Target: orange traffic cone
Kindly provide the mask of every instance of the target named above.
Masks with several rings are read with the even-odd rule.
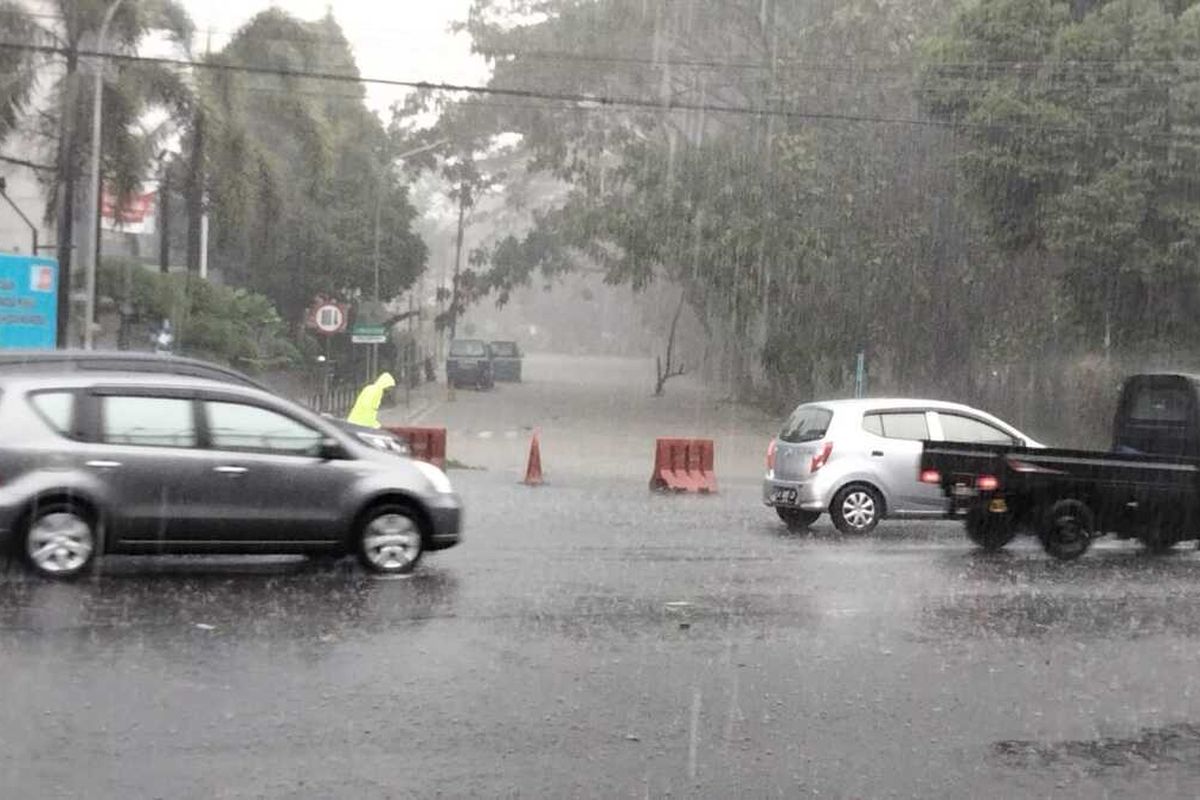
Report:
[[[523,483],[529,486],[538,486],[543,484],[543,476],[541,463],[539,434],[535,432],[531,441],[530,451],[528,461],[527,468]]]

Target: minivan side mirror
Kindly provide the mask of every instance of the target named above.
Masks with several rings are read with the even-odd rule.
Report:
[[[317,456],[323,460],[327,461],[343,459],[347,457],[347,453],[344,447],[335,439],[331,437],[326,437],[320,443],[318,449]]]

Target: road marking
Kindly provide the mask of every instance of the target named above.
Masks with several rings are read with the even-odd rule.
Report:
[[[688,774],[689,780],[695,780],[697,768],[698,730],[702,697],[700,688],[695,688],[693,694],[690,727],[690,737],[688,759]]]

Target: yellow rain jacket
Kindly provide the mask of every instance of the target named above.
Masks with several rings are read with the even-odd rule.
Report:
[[[375,382],[365,387],[359,394],[347,419],[350,423],[371,428],[380,428],[381,424],[378,418],[378,411],[385,391],[394,387],[396,382],[393,376],[388,372],[384,372],[377,378]]]

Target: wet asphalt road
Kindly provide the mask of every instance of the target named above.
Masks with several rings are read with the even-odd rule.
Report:
[[[464,545],[429,557],[411,579],[374,579],[349,562],[330,565],[278,559],[112,559],[92,578],[68,586],[41,582],[13,569],[0,577],[0,797],[156,798],[593,797],[1195,797],[1200,790],[1200,556],[1191,550],[1150,558],[1133,546],[1108,542],[1075,564],[1055,564],[1027,541],[996,557],[974,553],[949,523],[890,524],[869,539],[841,539],[823,522],[812,535],[789,535],[759,503],[757,482],[733,469],[716,497],[651,496],[640,468],[592,479],[572,469],[538,490],[520,487],[506,469],[453,472],[470,512]]]

